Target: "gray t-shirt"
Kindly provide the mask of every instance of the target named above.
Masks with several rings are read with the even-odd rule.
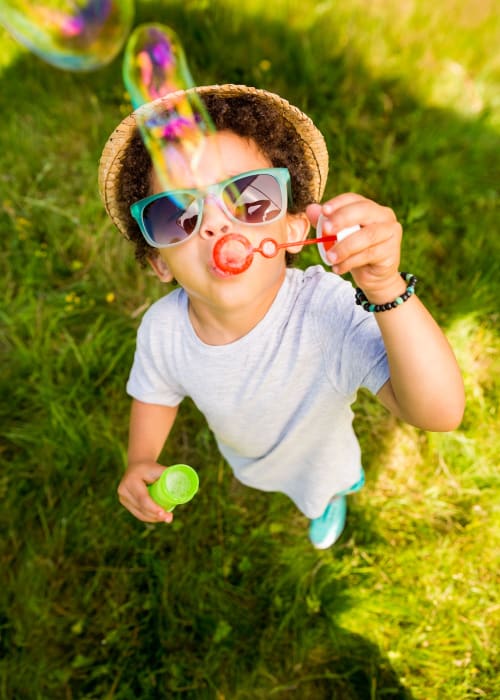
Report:
[[[332,496],[351,487],[361,476],[360,448],[353,430],[351,405],[359,387],[365,387],[375,394],[390,377],[385,350],[375,318],[355,305],[352,285],[318,265],[304,270],[288,269],[285,280],[265,317],[245,336],[230,344],[215,346],[204,344],[194,332],[188,314],[188,298],[183,289],[177,289],[153,304],[145,314],[138,332],[136,354],[127,387],[130,396],[147,403],[176,406],[188,395],[205,416],[223,455],[241,482],[256,489],[286,493],[307,517],[314,518],[321,515]]]

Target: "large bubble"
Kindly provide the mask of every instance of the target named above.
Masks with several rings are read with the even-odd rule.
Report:
[[[194,85],[181,42],[177,34],[168,26],[153,23],[138,26],[133,32],[128,40],[123,63],[123,78],[134,108],[180,89],[186,89]]]
[[[196,183],[196,174],[206,137],[216,131],[200,97],[195,92],[174,94],[195,87],[188,67],[181,41],[172,28],[159,24],[146,24],[136,28],[128,40],[123,63],[123,78],[134,108],[140,107],[135,116],[145,144],[151,156],[157,176],[164,189],[173,189]],[[157,99],[171,95],[168,100],[162,101]]]
[[[134,12],[134,0],[46,0],[42,2],[23,0],[1,0],[0,5],[0,22],[15,38],[45,61],[61,69],[76,71],[88,71],[97,69],[110,62],[120,50],[130,30]]]

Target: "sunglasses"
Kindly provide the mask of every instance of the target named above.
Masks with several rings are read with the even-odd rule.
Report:
[[[130,209],[132,215],[138,224],[145,239],[152,247],[163,248],[177,245],[184,242],[196,234],[201,226],[205,200],[208,195],[215,197],[225,215],[234,222],[251,226],[261,225],[277,221],[283,217],[287,210],[287,202],[291,195],[290,174],[287,168],[269,168],[245,172],[203,189],[182,189],[169,191],[153,195],[135,202]]]

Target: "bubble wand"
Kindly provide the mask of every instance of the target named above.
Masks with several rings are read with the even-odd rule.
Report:
[[[324,245],[321,251],[323,260],[328,264],[324,253],[337,242],[360,229],[359,224],[340,231],[336,234],[321,236],[300,241],[291,241],[280,243],[269,237],[262,239],[256,248],[243,234],[230,233],[220,237],[213,248],[213,257],[215,265],[219,270],[229,274],[240,274],[250,267],[255,253],[259,253],[264,257],[269,259],[275,257],[281,249],[297,246],[330,243],[329,247]],[[318,232],[321,232],[322,222],[318,222]]]

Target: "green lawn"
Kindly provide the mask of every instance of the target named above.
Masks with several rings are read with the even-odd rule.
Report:
[[[499,14],[494,2],[411,0],[324,2],[281,0],[144,2],[137,2],[137,21],[161,21],[174,27],[180,35],[197,82],[244,82],[277,91],[310,114],[326,136],[332,163],[327,195],[353,189],[392,206],[405,226],[403,265],[421,278],[418,293],[444,327],[463,368],[468,404],[461,429],[449,434],[427,434],[394,421],[368,394],[358,396],[356,426],[365,456],[367,487],[351,499],[347,530],[334,549],[317,553],[307,541],[307,521],[284,496],[260,493],[239,485],[218,453],[202,416],[186,401],[164,456],[165,463],[186,462],[200,471],[201,491],[188,506],[178,507],[172,527],[146,525],[134,519],[118,503],[115,490],[124,467],[129,401],[124,391],[141,313],[165,290],[142,269],[106,217],[97,194],[97,161],[107,136],[129,108],[120,75],[120,59],[92,74],[76,74],[52,69],[0,31],[0,229],[2,233],[0,325],[1,392],[0,700],[255,700],[371,700],[380,699],[456,700],[499,697],[498,494],[499,304],[498,184],[500,169]],[[317,252],[307,249],[298,264],[318,262]]]

